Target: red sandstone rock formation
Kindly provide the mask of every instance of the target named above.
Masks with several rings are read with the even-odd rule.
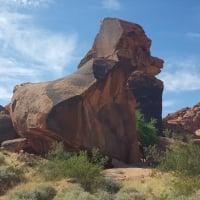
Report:
[[[136,70],[144,73],[147,75],[154,76],[159,73],[162,67],[163,61],[150,55],[150,49],[151,41],[145,34],[141,26],[133,23],[111,18],[105,18],[101,25],[100,31],[96,37],[92,48],[81,61],[76,72],[70,75],[58,80],[34,84],[29,83],[20,85],[15,87],[10,108],[10,111],[13,123],[19,134],[31,141],[33,149],[39,153],[43,153],[47,151],[53,141],[58,140],[64,141],[65,147],[69,150],[90,149],[97,146],[105,155],[127,162],[136,162],[140,160],[140,155],[136,133],[134,116],[137,103],[132,91],[127,86],[127,81],[132,72]]]
[[[182,109],[174,113],[168,114],[163,120],[163,122],[164,128],[168,129],[176,133],[185,134],[195,134],[198,136],[200,136],[200,103],[197,103],[196,105],[190,108],[189,107],[185,108]]]

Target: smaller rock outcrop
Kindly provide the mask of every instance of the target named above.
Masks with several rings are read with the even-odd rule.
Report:
[[[13,126],[11,118],[10,118],[8,110],[6,109],[2,106],[0,106],[0,143],[6,140],[8,140],[13,139],[17,137],[17,134]]]
[[[8,109],[0,105],[0,114],[8,114],[9,116],[9,112]]]
[[[30,146],[29,141],[25,138],[16,138],[18,139],[7,140],[3,142],[2,141],[1,147],[2,145],[3,149],[13,152],[20,152],[22,150],[26,151],[30,150]]]
[[[175,133],[180,134],[193,134],[197,136],[198,136],[200,132],[200,102],[194,106],[190,108],[188,107],[182,109],[174,113],[168,114],[163,120],[163,127]]]

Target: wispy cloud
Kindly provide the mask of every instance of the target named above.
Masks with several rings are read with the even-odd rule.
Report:
[[[5,12],[0,14],[0,39],[2,47],[3,54],[12,54],[15,58],[20,57],[20,59],[27,60],[32,61],[30,62],[43,66],[47,66],[49,67],[44,69],[54,70],[52,71],[58,72],[62,71],[65,66],[70,62],[73,56],[72,55],[75,49],[76,45],[77,35],[73,34],[67,36],[57,33],[55,33],[35,27],[29,24],[31,20],[31,16],[19,14],[20,13],[13,13]]]
[[[162,104],[164,108],[165,107],[170,107],[174,105],[175,105],[175,101],[173,100],[164,100]]]
[[[14,7],[12,6],[20,7],[37,7],[46,6],[53,2],[53,0],[0,0],[1,5],[8,6]]]
[[[172,60],[167,62],[165,67],[167,70],[167,72],[165,71],[162,72],[159,76],[160,79],[164,81],[165,87],[166,90],[174,92],[186,91],[195,90],[200,90],[200,76],[199,61],[194,59],[185,59],[181,60],[181,61],[177,59],[178,60]]]
[[[63,34],[39,27],[33,15],[29,11],[29,14],[23,14],[11,7],[17,4],[21,4],[29,6],[38,6],[51,1],[47,0],[8,0],[6,1],[0,0],[0,2],[8,5],[12,4],[9,9],[1,7],[0,10],[0,64],[1,68],[0,73],[0,99],[7,99],[10,95],[15,84],[18,84],[24,82],[46,81],[49,76],[56,78],[60,76],[66,68],[75,58],[75,52],[77,45],[77,33],[65,34],[64,36]]]
[[[103,8],[110,10],[119,10],[121,7],[121,5],[119,1],[117,0],[103,0],[102,3]]]
[[[12,92],[4,87],[0,87],[0,99],[5,99],[3,100],[10,99],[12,95]]]
[[[200,32],[189,32],[185,34],[187,37],[196,39],[200,39]]]

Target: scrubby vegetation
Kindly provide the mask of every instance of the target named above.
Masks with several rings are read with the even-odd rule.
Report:
[[[0,165],[4,163],[5,161],[5,157],[0,151]]]
[[[52,186],[46,185],[43,184],[38,186],[34,189],[30,191],[24,191],[12,193],[10,196],[10,200],[24,200],[22,199],[27,200],[52,200],[56,194],[56,191]]]
[[[148,123],[145,119],[143,114],[139,111],[137,111],[136,114],[136,125],[137,135],[138,139],[143,147],[148,147],[148,146],[156,144],[158,139],[157,132],[157,130],[155,126],[156,122],[156,120],[155,119],[151,119]]]
[[[76,178],[78,183],[80,183],[83,188],[87,191],[91,192],[97,190],[97,189],[101,182],[103,178],[102,173],[101,173],[106,162],[107,162],[107,158],[100,155],[100,152],[95,149],[93,149],[91,153],[91,157],[89,159],[87,151],[81,151],[77,153],[66,153],[64,150],[62,142],[54,145],[53,149],[47,154],[48,161],[41,163],[38,169],[39,173],[41,173],[44,178],[48,180],[58,180],[67,177],[71,177]]]
[[[180,142],[176,142],[173,146],[166,150],[167,151],[163,154],[158,168],[164,171],[170,171],[174,172],[179,175],[192,176],[196,176],[200,175],[200,146],[195,144],[190,141],[190,142],[185,144],[179,141]]]
[[[168,149],[166,151],[162,156],[160,160],[160,162],[158,166],[158,169],[165,172],[171,172],[176,176],[176,180],[172,183],[173,187],[172,192],[177,196],[188,196],[196,193],[200,188],[200,167],[199,169],[200,163],[200,146],[196,144],[195,144],[191,141],[187,143],[184,143],[178,140],[175,144]]]
[[[114,178],[108,176],[104,174],[104,167],[108,160],[108,158],[102,155],[98,149],[94,149],[90,152],[86,151],[82,151],[74,153],[66,152],[62,143],[55,143],[52,148],[44,158],[25,153],[15,154],[11,160],[7,158],[13,154],[5,151],[0,152],[0,199],[14,200],[24,199],[25,200],[66,200],[121,200],[171,200],[175,199],[179,200],[195,200],[200,199],[200,146],[193,143],[191,138],[182,138],[170,133],[169,139],[173,141],[167,149],[160,149],[158,143],[158,137],[156,134],[155,121],[146,122],[143,115],[139,113],[137,117],[137,127],[138,137],[143,147],[145,156],[145,161],[144,165],[152,167],[152,174],[148,179],[142,178],[130,179],[123,181],[118,181]],[[67,180],[74,180],[68,183]],[[166,130],[164,134],[168,134]]]
[[[16,168],[11,166],[7,167],[4,166],[0,168],[0,195],[7,191],[10,188],[14,186],[18,183],[24,179],[24,172],[22,168]]]

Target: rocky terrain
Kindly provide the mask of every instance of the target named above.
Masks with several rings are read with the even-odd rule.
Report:
[[[191,107],[184,108],[174,113],[168,114],[163,120],[163,125],[165,129],[168,129],[176,133],[183,134],[192,134],[197,137],[200,136],[200,103],[197,103],[197,104],[190,108]]]
[[[162,111],[162,98],[163,82],[154,77],[161,71],[163,64],[162,60],[151,56],[150,51],[151,41],[146,35],[143,29],[140,25],[114,18],[106,18],[102,22],[99,32],[96,37],[93,45],[91,49],[81,61],[76,72],[70,75],[57,80],[40,83],[28,83],[17,85],[14,89],[14,93],[9,107],[10,115],[14,128],[19,136],[27,139],[28,143],[34,152],[40,154],[46,153],[54,141],[64,141],[65,148],[70,151],[85,149],[90,149],[95,146],[99,148],[102,153],[125,162],[139,162],[141,157],[136,132],[135,110],[139,109],[143,112],[146,119],[155,118],[157,121],[157,128],[161,133],[162,121],[161,115]]]

